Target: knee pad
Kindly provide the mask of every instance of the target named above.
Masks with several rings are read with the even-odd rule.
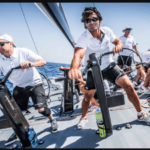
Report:
[[[38,112],[41,113],[43,115],[48,117],[51,113],[51,110],[48,108],[44,107],[44,111],[42,112]]]

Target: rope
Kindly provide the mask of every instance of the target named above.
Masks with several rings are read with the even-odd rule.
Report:
[[[35,48],[38,54],[40,53],[38,51],[35,43],[32,35],[29,27],[24,13],[21,3],[19,3],[24,17],[26,24],[30,34],[32,40]],[[44,70],[47,77],[47,73],[46,70],[44,66],[41,66],[45,69]],[[50,81],[50,80],[49,79],[49,81]]]
[[[30,121],[28,122],[30,126],[31,125],[35,125],[39,124],[48,123],[50,121],[47,117],[46,119],[44,119],[36,121],[37,120]],[[68,119],[73,118],[81,117],[82,115],[82,113],[76,113],[78,114],[73,114],[73,115],[60,118],[56,118],[57,121],[64,120]],[[91,115],[95,114],[95,111],[97,110],[92,110],[92,111],[87,113],[86,115]]]
[[[143,100],[142,107],[147,108],[149,108],[150,106],[149,104],[150,100],[148,100],[150,97],[150,95],[144,102]],[[147,101],[149,106],[145,106],[143,105],[147,103]]]
[[[29,121],[30,126],[31,125],[34,125],[41,124],[49,122],[49,119],[42,119],[44,120],[34,121]],[[80,117],[82,114],[83,113],[78,113],[71,116],[67,116],[62,118],[56,118],[57,121],[62,120],[64,120],[72,118]],[[131,106],[123,108],[122,107],[126,105],[126,106],[133,103],[130,102],[120,107],[113,109],[109,109],[109,111],[120,110],[134,108],[134,106]],[[149,97],[150,99],[150,95],[146,100],[141,103],[141,106],[145,108],[149,108],[150,106],[144,106],[145,103],[149,102],[150,104],[150,100]],[[89,112],[85,115],[93,115],[95,112],[95,110],[91,111],[93,112]]]
[[[109,109],[109,111],[120,110],[134,108],[134,106],[129,106],[128,105],[133,103],[130,102],[122,106],[118,107],[114,109]],[[39,121],[32,120],[34,121],[29,121],[30,126],[31,125],[34,125],[41,124],[49,122],[49,120],[47,117],[46,119],[38,120]],[[57,121],[62,120],[66,120],[67,119],[79,117],[83,114],[82,113],[78,113],[73,115],[60,118],[56,118]],[[149,108],[150,106],[144,106],[145,103],[146,105],[147,101],[149,104],[150,100],[150,95],[146,100],[141,103],[141,106],[145,108]],[[95,110],[92,111],[87,113],[86,115],[93,115],[95,112]],[[140,97],[145,94],[148,90],[147,91],[143,93],[143,94],[138,97]],[[124,107],[124,106],[128,106],[128,107]]]

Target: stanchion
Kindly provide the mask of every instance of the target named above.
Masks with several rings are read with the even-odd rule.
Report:
[[[69,69],[65,69],[67,70],[64,70],[64,78],[61,78],[55,79],[56,82],[64,80],[64,89],[62,98],[60,112],[60,117],[63,113],[64,115],[67,114],[72,114],[74,112],[73,103],[73,80],[69,79],[68,74]]]
[[[102,114],[105,127],[106,131],[107,134],[111,134],[112,132],[112,126],[109,112],[107,104],[107,99],[106,97],[104,88],[103,83],[103,79],[100,67],[99,62],[96,57],[95,54],[95,53],[89,55],[89,60],[91,64],[92,73],[94,81],[95,87],[96,87],[97,95],[100,105]]]

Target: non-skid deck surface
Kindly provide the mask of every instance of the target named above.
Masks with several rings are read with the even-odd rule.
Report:
[[[150,141],[149,143],[150,136],[150,127],[146,123],[137,121],[137,114],[135,108],[131,108],[127,109],[111,111],[110,112],[111,121],[113,126],[113,134],[108,136],[103,139],[97,134],[95,134],[97,128],[95,115],[87,115],[88,121],[84,129],[80,130],[77,129],[77,125],[79,121],[80,117],[73,118],[65,120],[58,121],[59,129],[58,133],[53,134],[51,131],[51,123],[46,123],[45,118],[41,115],[32,107],[29,110],[33,113],[25,116],[29,122],[32,122],[34,129],[37,134],[38,138],[43,140],[46,142],[43,144],[38,146],[37,148],[150,148]],[[0,148],[11,148],[14,143],[6,147],[4,144],[5,142],[13,132],[12,128],[0,129]],[[61,101],[57,99],[60,95],[51,96],[52,101],[49,106],[51,108],[53,116],[58,119],[60,116],[57,115],[59,111]],[[81,112],[81,105],[82,101],[74,106],[74,114]],[[126,129],[125,126],[128,123],[132,125],[132,129]],[[141,102],[146,99],[148,95],[143,95],[140,99]],[[117,125],[122,127],[121,131],[116,130]],[[125,103],[130,102],[125,94]],[[150,108],[144,108],[142,109],[148,111]],[[20,145],[19,141],[16,142],[16,144]],[[55,92],[61,92],[59,89],[59,91],[54,91]],[[42,119],[44,121],[37,121]],[[129,106],[133,106],[131,103]],[[79,107],[76,109],[76,105]],[[66,116],[61,116],[62,118]],[[82,99],[82,96],[79,97]]]

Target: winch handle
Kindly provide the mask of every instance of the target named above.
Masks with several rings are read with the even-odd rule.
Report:
[[[113,51],[109,51],[111,52],[107,52],[102,54],[98,57],[100,65],[101,65],[101,60],[103,56],[108,55],[113,53]]]
[[[21,69],[21,66],[16,66],[18,67],[15,67],[8,71],[8,72],[4,77],[1,82],[6,83],[6,82],[13,70],[17,69]],[[31,66],[31,64],[29,63],[30,68]]]

